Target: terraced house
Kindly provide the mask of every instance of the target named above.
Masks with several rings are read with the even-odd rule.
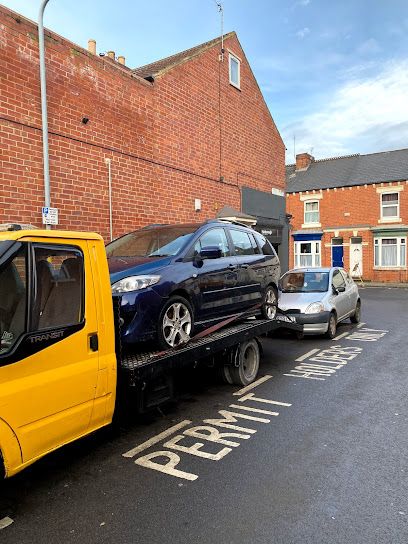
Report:
[[[360,154],[316,160],[308,152],[296,155],[296,164],[286,166],[287,198],[287,212],[292,215],[292,228],[290,238],[290,267],[344,266],[355,277],[362,277],[367,281],[408,282],[407,260],[408,210],[408,149],[363,155]]]

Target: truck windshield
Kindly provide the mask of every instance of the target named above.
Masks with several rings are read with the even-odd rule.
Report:
[[[190,226],[178,226],[151,228],[142,229],[128,234],[110,243],[106,247],[107,257],[134,257],[138,256],[147,257],[153,257],[174,256],[189,242],[197,228],[194,224]]]
[[[329,272],[312,271],[314,272],[291,272],[284,275],[281,280],[281,288],[282,292],[287,293],[293,292],[298,293],[321,292],[325,292],[328,290]]]

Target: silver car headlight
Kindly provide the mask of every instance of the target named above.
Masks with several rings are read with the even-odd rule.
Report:
[[[319,313],[324,311],[324,307],[322,303],[318,302],[313,302],[315,303],[311,303],[307,308],[306,307],[305,314],[312,314]]]
[[[143,289],[155,284],[158,283],[161,277],[157,275],[142,275],[138,276],[132,276],[124,278],[112,284],[112,293],[121,293],[135,291]]]

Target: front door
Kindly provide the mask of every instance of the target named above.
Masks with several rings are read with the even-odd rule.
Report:
[[[17,253],[0,263],[0,274],[8,278],[7,284],[1,282],[0,291],[4,288],[15,300],[3,314],[0,354],[0,417],[13,431],[19,440],[24,464],[33,459],[86,433],[89,427],[96,390],[98,370],[98,355],[97,348],[92,349],[90,338],[97,333],[97,320],[89,257],[86,240],[63,240],[51,245],[46,238],[41,241],[17,243]]]
[[[335,267],[344,267],[344,250],[343,245],[333,245],[332,248],[332,266]]]
[[[236,298],[236,294],[238,275],[237,259],[231,253],[227,237],[224,229],[219,227],[207,231],[198,239],[193,248],[194,258],[192,263],[194,282],[197,287],[198,295],[197,313],[196,318],[197,322],[209,321],[220,318],[233,313],[239,310]],[[221,250],[221,257],[214,259],[207,259],[201,260],[196,258],[200,253],[202,249],[207,247],[218,248]]]

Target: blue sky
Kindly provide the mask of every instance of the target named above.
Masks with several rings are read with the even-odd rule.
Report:
[[[316,158],[321,158],[353,153],[366,153],[408,147],[408,0],[224,0],[225,32],[236,31],[287,148],[287,162],[293,162],[294,138],[297,152],[311,151]],[[80,0],[50,0],[45,12],[45,26],[85,47],[89,38],[97,39],[98,53],[112,49],[125,56],[130,67],[136,67],[204,42],[220,34],[220,21],[215,0]],[[39,0],[2,0],[3,4],[32,19],[37,19]]]

